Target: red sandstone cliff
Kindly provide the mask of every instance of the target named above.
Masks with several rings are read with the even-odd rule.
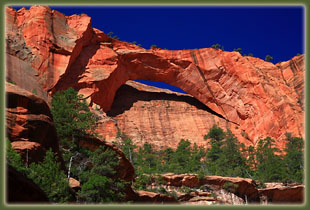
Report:
[[[34,161],[35,162],[42,161],[47,150],[51,148],[53,152],[57,154],[60,158],[59,160],[63,162],[59,149],[58,138],[50,109],[45,101],[32,93],[10,83],[6,83],[6,95],[7,99],[6,112],[6,128],[7,126],[6,134],[14,149],[20,152],[24,160],[28,158],[29,164]]]
[[[230,128],[245,144],[255,144],[261,137],[270,136],[276,139],[278,147],[283,148],[285,144],[283,140],[285,132],[290,132],[294,135],[304,137],[303,85],[304,71],[304,55],[298,56],[289,61],[280,63],[275,65],[254,57],[242,56],[237,52],[229,52],[209,48],[190,50],[177,50],[173,51],[158,49],[145,50],[133,44],[113,39],[100,30],[92,28],[90,18],[86,15],[75,15],[68,17],[54,10],[41,6],[33,6],[29,10],[23,9],[16,11],[10,8],[6,8],[6,51],[10,55],[28,63],[32,69],[36,70],[38,84],[51,94],[58,90],[64,89],[72,86],[86,97],[91,106],[99,105],[104,112],[115,111],[113,103],[117,91],[137,91],[141,94],[145,90],[134,90],[130,87],[126,86],[119,89],[126,81],[139,79],[161,81],[181,88],[211,110],[207,112],[196,107],[186,100],[193,100],[186,97],[181,100],[170,100],[158,102],[152,99],[146,102],[137,101],[126,111],[113,116],[118,122],[119,127],[134,139],[135,143],[152,140],[146,136],[158,137],[154,143],[168,146],[172,145],[181,138],[198,139],[216,122],[223,128]],[[113,119],[109,125],[113,130]],[[247,138],[242,137],[242,133],[247,134]],[[158,97],[151,93],[151,97]]]

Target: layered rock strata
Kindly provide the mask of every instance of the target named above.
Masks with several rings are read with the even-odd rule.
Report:
[[[42,161],[47,150],[51,148],[54,153],[58,155],[60,161],[63,163],[62,157],[59,151],[58,137],[51,113],[48,105],[44,100],[30,92],[23,89],[13,84],[6,83],[6,97],[7,101],[6,108],[6,136],[11,143],[13,148],[21,153],[23,159],[28,161],[28,163]]]
[[[6,8],[6,45],[7,53],[29,63],[37,72],[39,82],[44,89],[53,93],[59,90],[73,87],[86,97],[91,107],[97,105],[106,112],[111,109],[117,90],[128,80],[148,80],[161,81],[179,87],[208,107],[221,118],[241,129],[245,137],[240,140],[255,145],[259,139],[268,136],[274,138],[278,147],[283,148],[285,144],[284,140],[286,132],[290,132],[295,136],[304,137],[303,86],[304,64],[303,66],[304,55],[298,56],[287,62],[283,62],[276,65],[254,57],[242,56],[237,52],[228,52],[217,49],[208,48],[189,50],[175,50],[171,51],[153,48],[146,50],[136,45],[110,38],[103,32],[91,27],[91,18],[84,14],[80,15],[66,16],[45,6],[33,6],[29,10],[23,9],[16,11],[11,8]],[[241,133],[232,129],[232,133]]]
[[[175,191],[179,202],[183,204],[191,203],[202,204],[230,204],[234,205],[239,204],[266,204],[270,203],[275,204],[300,204],[304,202],[305,191],[305,186],[301,184],[293,184],[285,185],[282,183],[266,183],[266,188],[259,188],[254,180],[246,178],[234,177],[208,176],[198,179],[198,176],[194,174],[178,174],[168,173],[166,174],[161,174],[160,177],[164,183],[160,186],[153,185],[152,188],[163,187],[168,191]],[[193,192],[185,193],[180,193],[184,187],[191,190]]]

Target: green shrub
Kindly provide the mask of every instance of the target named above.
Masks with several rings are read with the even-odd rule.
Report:
[[[236,48],[238,49],[234,49],[233,51],[238,52],[241,54],[242,54],[242,49],[240,48]]]
[[[265,60],[265,61],[269,61],[268,62],[273,59],[273,57],[269,55],[266,55]]]
[[[224,51],[224,46],[221,46],[221,45],[217,43],[218,44],[213,44],[211,47],[211,48],[216,49],[220,49]]]

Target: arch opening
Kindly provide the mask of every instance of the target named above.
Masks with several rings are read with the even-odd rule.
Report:
[[[161,100],[179,102],[184,102],[201,110],[207,111],[209,113],[218,117],[226,120],[222,115],[216,112],[192,96],[188,94],[184,91],[174,86],[167,84],[163,82],[158,82],[147,80],[141,80],[137,80],[133,81],[129,80],[119,88],[116,92],[112,105],[110,109],[107,113],[108,116],[113,117],[122,114],[126,111],[131,109],[135,102],[142,101],[149,102],[155,100]],[[167,91],[163,90],[163,88],[171,90]],[[182,91],[183,93],[178,92],[174,90]]]
[[[137,82],[148,85],[149,86],[153,86],[159,88],[168,89],[175,92],[186,94],[189,94],[187,93],[183,90],[179,88],[169,84],[162,82],[147,80],[134,80]]]

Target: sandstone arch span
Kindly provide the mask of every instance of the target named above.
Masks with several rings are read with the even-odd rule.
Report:
[[[66,17],[62,14],[45,6],[33,6],[29,10],[23,9],[16,11],[11,8],[6,8],[6,33],[7,53],[29,63],[38,73],[38,80],[41,86],[52,94],[56,91],[72,86],[86,97],[90,104],[99,104],[104,111],[109,111],[117,89],[128,80],[146,80],[161,81],[180,88],[194,97],[229,121],[238,124],[241,129],[248,134],[250,140],[254,143],[261,137],[270,136],[276,139],[279,147],[284,147],[285,132],[290,132],[294,135],[304,137],[304,115],[302,99],[303,97],[304,55],[297,56],[286,62],[282,62],[275,65],[254,57],[242,56],[237,52],[230,52],[209,48],[186,50],[170,50],[154,49],[146,50],[134,44],[110,38],[104,32],[91,27],[91,18],[84,14]]]
[[[112,105],[115,94],[119,87],[129,80],[145,80],[160,81],[177,87],[185,91],[222,116],[228,121],[240,126],[254,143],[263,136],[271,136],[277,139],[283,139],[285,132],[291,132],[303,137],[303,112],[296,102],[297,96],[296,92],[288,87],[282,78],[280,69],[274,64],[251,57],[244,57],[236,52],[225,52],[211,48],[173,51],[157,49],[146,50],[137,47],[132,49],[130,44],[116,40],[111,40],[111,46],[101,43],[94,54],[84,66],[78,81],[70,83],[66,76],[71,77],[69,68],[55,87],[64,85],[63,79],[66,84],[76,88],[89,99],[90,104],[98,104],[104,111],[108,111]],[[71,67],[72,71],[81,68],[79,57]],[[129,45],[128,49],[118,49],[119,45]],[[80,56],[85,57],[82,50]]]
[[[177,87],[183,90],[197,99],[228,120],[227,111],[231,116],[234,115],[231,110],[228,110],[222,107],[222,104],[218,102],[208,84],[207,80],[200,72],[196,65],[189,61],[183,61],[180,63],[174,62],[148,52],[143,53],[139,52],[131,52],[127,54],[122,54],[119,58],[118,66],[110,75],[107,79],[100,82],[96,85],[98,91],[94,92],[91,98],[93,102],[100,105],[104,111],[109,111],[113,101],[116,92],[119,87],[129,80],[147,80],[163,82]],[[238,122],[236,116],[234,118]]]

